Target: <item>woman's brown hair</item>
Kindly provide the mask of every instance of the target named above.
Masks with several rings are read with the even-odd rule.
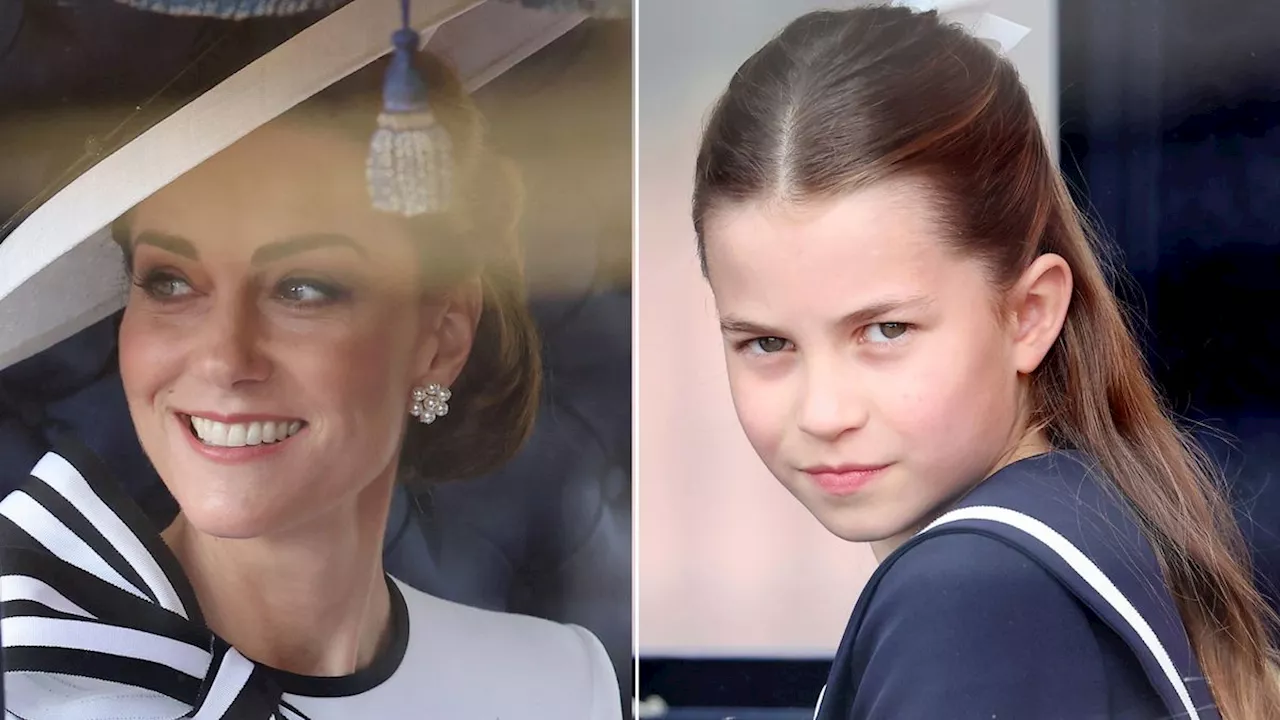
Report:
[[[913,178],[927,186],[951,247],[984,263],[996,287],[1006,291],[1037,256],[1051,252],[1064,258],[1072,269],[1074,288],[1062,333],[1028,383],[1033,423],[1045,431],[1052,445],[1086,451],[1132,508],[1156,552],[1220,711],[1229,720],[1280,718],[1280,686],[1272,679],[1271,613],[1255,587],[1244,542],[1231,513],[1218,472],[1177,423],[1155,389],[1127,319],[1109,285],[1098,236],[1088,230],[1050,156],[1027,93],[1012,64],[959,27],[940,20],[936,13],[892,7],[864,7],[851,10],[816,12],[794,21],[739,68],[709,119],[696,165],[693,217],[704,274],[706,223],[719,209],[748,201],[802,203],[834,198],[892,178]]]
[[[418,224],[423,250],[423,273],[429,282],[445,284],[478,271],[483,291],[483,308],[469,358],[453,387],[456,398],[445,421],[429,425],[410,422],[401,456],[401,479],[412,484],[473,477],[498,469],[515,455],[531,434],[541,394],[541,341],[527,301],[523,253],[517,232],[523,194],[516,168],[487,144],[485,121],[452,68],[436,55],[424,52],[418,56],[418,68],[429,90],[433,111],[454,140],[455,155],[453,207],[442,216],[408,221]],[[360,137],[370,138],[377,114],[366,111],[367,130]],[[381,79],[381,65],[370,70]]]

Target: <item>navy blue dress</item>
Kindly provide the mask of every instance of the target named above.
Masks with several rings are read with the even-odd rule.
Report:
[[[1118,492],[1099,482],[1085,455],[1058,451],[1016,462],[989,478],[939,520],[898,549],[879,566],[859,598],[839,648],[815,716],[817,720],[947,719],[952,720],[1141,720],[1171,718],[1220,719],[1155,556]]]

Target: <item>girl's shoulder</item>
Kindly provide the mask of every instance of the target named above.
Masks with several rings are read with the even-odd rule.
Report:
[[[1089,614],[1068,589],[1046,569],[1021,550],[1000,539],[979,533],[940,533],[919,540],[887,559],[863,591],[856,645],[879,651],[909,649],[921,640],[934,648],[939,662],[993,660],[1009,651],[1031,650],[1043,642],[1053,644],[1056,639],[1082,638],[1081,630],[1087,630]],[[1061,653],[1079,645],[1074,639],[1056,649]],[[1076,648],[1088,655],[1085,645]]]
[[[837,660],[857,687],[876,689],[856,693],[859,703],[900,693],[893,715],[925,716],[942,708],[919,703],[955,701],[988,712],[1039,717],[1125,717],[1124,712],[1160,696],[1169,710],[1205,705],[1204,688],[1186,688],[1182,679],[1202,676],[1154,552],[1125,501],[1087,457],[1077,453],[1055,452],[1015,462],[993,475],[948,512],[885,559],[869,581],[852,616]],[[908,689],[899,678],[907,667],[914,677],[953,677],[931,689]],[[1124,699],[1120,707],[1107,706],[1117,698]]]
[[[849,718],[912,717],[986,718],[993,717],[1079,718],[1093,717],[1142,718],[1159,716],[1162,707],[1123,641],[1106,627],[1056,577],[1024,552],[997,538],[973,533],[949,533],[927,537],[902,552],[861,602],[860,623],[838,655],[839,675],[852,681]]]

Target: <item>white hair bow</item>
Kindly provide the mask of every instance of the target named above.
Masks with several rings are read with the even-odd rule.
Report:
[[[988,11],[992,0],[897,0],[893,4],[911,8],[920,12],[934,10],[949,21],[964,25],[974,36],[995,46],[1000,53],[1006,54],[1030,33],[1030,28],[1021,25]]]

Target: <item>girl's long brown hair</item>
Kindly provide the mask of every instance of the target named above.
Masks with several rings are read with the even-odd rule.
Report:
[[[1227,720],[1280,719],[1280,686],[1272,679],[1271,614],[1253,583],[1247,553],[1214,468],[1173,417],[1157,393],[1125,315],[1110,288],[1097,247],[1048,152],[1028,96],[1012,64],[960,28],[941,21],[936,14],[891,7],[813,13],[797,19],[741,66],[710,118],[696,166],[693,218],[705,274],[705,221],[718,208],[746,201],[766,200],[799,203],[836,197],[889,178],[914,177],[925,182],[944,222],[947,243],[984,263],[997,286],[1008,289],[1036,256],[1054,252],[1069,262],[1074,278],[1073,293],[1062,334],[1029,382],[1033,421],[1056,447],[1071,447],[1090,454],[1133,509],[1158,556],[1219,709]]]

